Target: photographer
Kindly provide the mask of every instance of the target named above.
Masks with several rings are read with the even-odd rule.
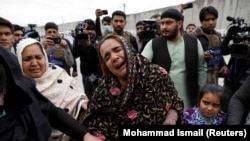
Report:
[[[95,31],[98,36],[104,36],[110,33],[112,33],[111,18],[111,17],[106,14],[108,14],[108,11],[106,10],[96,9],[95,13],[96,17],[96,22],[95,20],[96,24]],[[101,21],[100,17],[103,16],[104,16],[102,19]],[[107,15],[106,16],[105,16],[103,15]],[[102,28],[103,26],[103,30]]]
[[[48,55],[49,62],[53,64],[57,65],[61,67],[67,71],[70,76],[70,67],[72,67],[74,63],[74,59],[72,54],[69,42],[68,42],[64,39],[63,39],[59,36],[58,27],[54,22],[47,22],[45,26],[45,35],[42,41],[42,43],[44,46]]]
[[[84,90],[89,99],[91,98],[92,92],[94,90],[98,83],[99,78],[101,78],[102,74],[99,64],[98,55],[96,49],[97,44],[101,38],[101,37],[96,34],[95,31],[95,25],[94,21],[90,19],[86,19],[83,23],[80,23],[76,26],[75,31],[75,38],[73,48],[73,54],[75,58],[81,57],[80,58],[80,70],[82,75],[82,79]]]

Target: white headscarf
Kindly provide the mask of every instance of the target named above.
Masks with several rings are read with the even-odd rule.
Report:
[[[15,48],[16,46],[16,51],[15,53],[18,59],[18,61],[20,65],[22,70],[23,70],[22,61],[22,53],[24,49],[25,48],[29,45],[33,44],[37,44],[39,45],[41,49],[43,54],[44,54],[46,63],[46,71],[48,68],[48,64],[49,66],[47,54],[42,45],[38,40],[31,38],[24,38],[18,41],[17,42]]]

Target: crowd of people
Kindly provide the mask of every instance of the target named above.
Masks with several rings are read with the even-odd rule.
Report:
[[[233,73],[224,59],[225,51],[223,50],[227,44],[223,43],[220,35],[215,29],[219,13],[214,6],[202,7],[199,14],[200,24],[189,23],[183,31],[184,18],[183,13],[185,8],[180,10],[172,8],[167,9],[163,12],[151,16],[149,21],[139,21],[135,23],[136,36],[125,30],[126,22],[126,14],[119,10],[113,12],[111,16],[107,16],[104,9],[95,9],[96,19],[87,19],[77,24],[72,35],[75,39],[72,43],[67,39],[60,36],[57,23],[47,22],[45,26],[45,35],[40,41],[31,36],[25,37],[25,29],[17,24],[13,24],[6,18],[0,17],[0,141],[10,140],[31,141],[108,141],[119,140],[119,127],[123,125],[227,125],[237,125],[250,124],[249,102],[250,98],[248,88],[250,77],[246,78],[244,82],[236,85],[229,85],[228,75]],[[78,74],[76,58],[80,57],[80,71],[84,90],[81,89],[75,78]],[[152,24],[153,32],[144,30],[147,23]],[[224,86],[219,85],[218,80],[222,76],[225,80]],[[240,76],[246,76],[244,71]],[[245,64],[246,71],[249,63]]]

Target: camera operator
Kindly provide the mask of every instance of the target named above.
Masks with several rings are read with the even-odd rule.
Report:
[[[24,36],[25,38],[28,37],[33,38],[39,41],[40,41],[40,36],[38,32],[34,29],[36,26],[36,24],[28,24],[28,25],[30,29],[30,30],[25,31],[23,38]]]
[[[136,24],[136,28],[137,28],[139,27],[140,30],[138,30],[136,29],[137,33],[138,38],[139,37],[140,44],[140,48],[139,52],[141,53],[143,50],[148,41],[156,37],[158,37],[157,32],[157,24],[158,24],[155,20],[151,19],[146,19],[141,21],[140,21]]]
[[[76,26],[75,31],[75,38],[73,48],[73,54],[75,58],[81,57],[80,58],[80,69],[82,76],[83,87],[85,92],[89,99],[90,97],[91,99],[93,89],[94,90],[97,85],[100,78],[101,78],[102,74],[99,64],[98,56],[97,52],[96,47],[98,43],[102,36],[98,36],[95,31],[95,25],[94,21],[90,19],[86,19],[83,23],[80,23]]]
[[[42,43],[44,46],[48,55],[48,59],[50,63],[57,65],[61,67],[66,70],[69,75],[70,75],[70,69],[74,64],[74,58],[72,54],[69,42],[68,42],[64,39],[61,38],[58,31],[58,25],[57,25],[53,22],[49,22],[45,24],[45,35],[43,38]]]
[[[224,79],[224,86],[228,92],[230,97],[237,91],[244,81],[249,75],[248,73],[250,62],[249,49],[249,34],[250,28],[245,22],[244,24],[244,19],[240,18],[227,17],[227,20],[231,22],[228,29],[227,33],[223,41],[222,54],[225,55],[230,55],[230,58],[228,64],[229,72],[228,76]]]
[[[156,22],[154,25],[155,32],[157,36],[160,36],[161,34],[160,23],[161,25],[161,15],[159,14],[155,14],[151,16],[151,19],[155,20]]]

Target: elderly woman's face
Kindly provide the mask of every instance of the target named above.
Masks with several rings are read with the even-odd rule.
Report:
[[[31,44],[24,48],[23,52],[22,53],[22,60],[23,72],[26,73],[24,74],[33,78],[37,78],[41,77],[46,70],[46,62],[45,57],[42,52],[40,46],[36,44]]]
[[[106,65],[111,72],[120,79],[126,79],[127,72],[126,63],[125,59],[124,50],[121,44],[117,40],[110,38],[103,42],[101,46],[100,47],[100,53]]]

